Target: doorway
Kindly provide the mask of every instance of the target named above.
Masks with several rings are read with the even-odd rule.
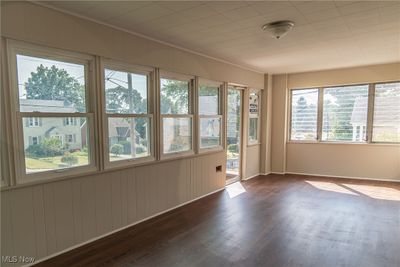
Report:
[[[227,108],[226,112],[227,120],[226,133],[227,147],[226,170],[226,185],[241,180],[241,148],[242,138],[241,134],[242,116],[242,89],[229,86],[227,94]]]

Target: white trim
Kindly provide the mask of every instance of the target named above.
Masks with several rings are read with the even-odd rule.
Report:
[[[381,181],[396,182],[400,183],[400,178],[399,180],[393,179],[380,178],[366,177],[348,176],[330,175],[322,174],[304,173],[290,172],[286,172],[281,174],[291,174],[307,176],[320,177],[334,178],[349,179],[368,180],[377,181]]]
[[[252,179],[261,175],[263,174],[260,173],[258,173],[249,177],[244,178],[243,181],[246,181]]]
[[[149,40],[177,49],[193,54],[200,56],[217,61],[223,63],[248,71],[257,72],[255,73],[264,74],[265,71],[252,68],[231,62],[226,60],[211,56],[186,48],[176,45],[160,40],[153,38],[143,34],[132,31],[104,22],[82,15],[72,12],[68,11],[52,6],[40,1],[31,0],[32,3],[51,9],[58,11],[62,13],[66,14],[80,18],[103,25],[107,26],[111,28],[125,32]]]
[[[222,188],[218,189],[199,197],[193,199],[168,209],[155,214],[138,221],[135,222],[114,230],[96,237],[80,243],[75,245],[68,248],[52,254],[38,260],[31,264],[25,265],[23,265],[24,267],[31,266],[35,265],[39,263],[65,253],[72,250],[90,243],[126,229],[151,219],[158,216],[186,205],[203,198],[221,191],[225,190],[225,186]]]

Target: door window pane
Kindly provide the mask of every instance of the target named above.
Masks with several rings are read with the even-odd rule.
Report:
[[[169,79],[161,78],[161,100],[160,98],[161,104],[161,114],[189,114],[189,81],[184,81]]]
[[[357,128],[362,129],[367,123],[368,95],[368,85],[358,85],[356,86],[332,87],[324,89],[323,115],[322,140],[327,141],[350,141],[359,142],[365,140],[365,132],[360,131],[357,135]]]
[[[134,118],[130,117],[124,118],[116,117],[108,118],[108,140],[109,144],[110,161],[115,161],[127,159],[138,158],[150,156],[150,122],[149,118],[141,117],[143,118]]]
[[[31,112],[35,111],[42,112],[50,112],[65,113],[82,112],[86,112],[85,93],[85,66],[77,64],[47,59],[22,55],[17,55],[17,66],[18,90],[20,102],[20,112]]]
[[[249,118],[249,141],[252,142],[257,142],[258,140],[258,118]]]
[[[400,142],[400,81],[395,83],[377,84],[375,87],[375,100],[374,104],[373,127],[372,142]]]
[[[192,126],[192,122],[191,118],[163,118],[163,153],[170,153],[187,151],[191,150],[192,146],[192,134],[191,130]]]
[[[303,89],[301,90],[291,90],[291,131],[290,140],[317,140],[317,128],[318,106],[318,89]]]
[[[23,130],[26,173],[31,173],[88,165],[89,161],[89,156],[88,151],[89,147],[87,137],[88,136],[87,121],[86,117],[74,117],[79,122],[75,125],[65,125],[66,118],[58,117],[41,117],[41,126],[32,128],[28,126],[31,118],[23,118]]]
[[[148,80],[148,76],[140,74],[105,69],[105,88],[106,110],[107,113],[137,114],[143,114],[147,113],[147,102]]]
[[[200,118],[200,148],[207,148],[216,147],[220,145],[221,122],[221,118]]]

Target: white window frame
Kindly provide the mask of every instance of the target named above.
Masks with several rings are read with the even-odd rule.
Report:
[[[248,130],[247,146],[259,145],[260,143],[260,133],[261,135],[260,127],[261,123],[260,121],[260,117],[261,105],[262,105],[261,101],[262,97],[261,99],[262,90],[258,89],[251,89],[253,88],[249,89],[249,99],[246,100],[249,101],[250,101],[250,95],[252,94],[256,94],[258,97],[258,109],[257,114],[254,114],[250,113],[250,102],[248,106],[249,107],[248,112]],[[250,140],[250,119],[252,119],[253,118],[257,118],[257,139],[255,140]]]
[[[198,78],[198,84],[196,92],[196,96],[197,110],[196,114],[198,118],[197,121],[198,126],[197,141],[197,145],[199,153],[205,153],[224,150],[223,143],[224,138],[223,137],[224,122],[223,113],[223,96],[224,82],[213,81],[201,78]],[[212,86],[218,88],[218,114],[208,115],[204,115],[200,114],[199,109],[199,98],[200,86],[201,84]],[[220,141],[218,146],[209,147],[205,148],[201,148],[201,119],[214,119],[216,118],[220,119]]]
[[[353,144],[361,145],[376,144],[399,145],[400,142],[386,142],[372,141],[373,129],[374,104],[375,102],[375,88],[376,84],[380,84],[395,83],[400,82],[399,80],[391,80],[393,81],[375,82],[337,85],[333,85],[317,87],[312,87],[298,88],[288,89],[288,109],[287,132],[287,137],[288,143],[312,143],[335,144],[344,144],[355,145]],[[365,129],[366,133],[366,137],[364,141],[326,141],[322,140],[322,136],[323,106],[323,93],[325,88],[340,87],[355,86],[360,85],[369,85],[368,93],[367,116],[366,128]],[[291,124],[292,116],[291,118],[292,100],[292,91],[299,90],[306,90],[309,89],[318,89],[318,104],[317,127],[317,140],[291,140]],[[362,135],[363,131],[361,126],[360,130]]]
[[[195,103],[194,101],[195,77],[193,76],[164,71],[160,70],[158,82],[159,86],[157,95],[159,104],[158,109],[160,118],[159,137],[159,154],[161,160],[168,159],[178,158],[190,155],[194,155],[197,148],[196,147],[194,136],[195,134],[194,127],[196,123],[194,120],[195,119],[194,112],[194,107]],[[188,114],[161,114],[161,79],[168,79],[181,81],[188,82],[189,86],[188,101]],[[191,122],[191,149],[186,151],[180,151],[168,153],[164,153],[164,143],[163,122],[164,118],[190,118]]]
[[[155,130],[154,115],[155,111],[154,106],[154,101],[155,69],[153,68],[129,64],[110,59],[105,59],[101,58],[101,89],[102,101],[101,106],[103,121],[103,127],[104,161],[104,165],[105,169],[109,169],[140,164],[153,161],[155,160],[155,141],[154,134]],[[126,72],[136,74],[147,75],[147,113],[139,114],[111,113],[107,113],[106,108],[105,72],[105,69],[109,69],[117,71]],[[149,129],[150,155],[145,157],[133,158],[111,161],[110,157],[108,131],[108,118],[149,118]]]
[[[70,176],[83,175],[81,174],[94,173],[97,169],[97,164],[95,140],[95,115],[94,108],[96,101],[94,91],[94,57],[89,55],[78,53],[69,52],[57,49],[34,45],[18,41],[11,40],[7,40],[8,60],[8,64],[10,85],[10,104],[13,115],[11,119],[13,137],[13,143],[16,148],[14,155],[16,177],[15,181],[11,181],[11,185],[27,183],[36,183],[51,179],[58,179]],[[17,75],[17,55],[23,55],[84,65],[85,69],[85,90],[86,112],[65,113],[47,112],[20,112],[18,80]],[[88,128],[88,143],[89,151],[88,155],[89,163],[88,165],[65,168],[32,173],[26,173],[23,131],[23,118],[30,118],[28,117],[49,118],[82,117],[86,118]]]

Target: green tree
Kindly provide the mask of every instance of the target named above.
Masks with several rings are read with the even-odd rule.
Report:
[[[51,68],[45,67],[42,64],[36,68],[36,72],[32,72],[25,85],[27,95],[27,99],[50,100],[55,100],[64,101],[70,104],[73,104],[76,109],[81,112],[85,110],[85,93],[84,86],[78,82],[76,78],[70,76],[66,70],[60,69],[53,65]]]
[[[174,114],[185,113],[188,111],[189,93],[189,87],[188,82],[183,81],[171,80],[162,80],[164,81],[162,85],[161,92],[161,113],[167,113]]]

